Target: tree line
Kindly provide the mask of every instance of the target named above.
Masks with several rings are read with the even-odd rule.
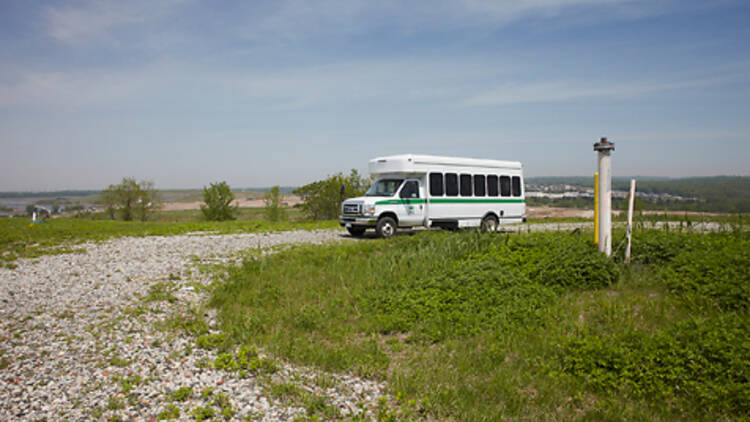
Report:
[[[305,217],[311,220],[323,220],[336,219],[339,214],[341,201],[346,197],[361,196],[370,186],[370,179],[361,175],[353,168],[347,176],[340,172],[322,180],[313,182],[292,191],[303,200],[299,206]],[[146,221],[151,213],[162,206],[161,194],[154,188],[154,183],[149,181],[137,181],[133,178],[125,177],[120,184],[109,185],[100,195],[99,203],[104,209],[105,214],[111,219],[120,219],[126,221],[138,220]],[[203,218],[210,221],[224,221],[237,219],[238,213],[238,206],[235,201],[235,196],[226,181],[220,181],[203,187],[203,203],[200,207]],[[264,196],[264,217],[270,221],[281,221],[287,219],[287,211],[283,201],[283,195],[279,186],[274,186]]]

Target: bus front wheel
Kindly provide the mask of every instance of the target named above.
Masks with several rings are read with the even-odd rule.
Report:
[[[376,228],[376,233],[378,237],[385,238],[389,238],[393,236],[397,231],[397,227],[396,223],[394,219],[390,217],[382,217],[378,222]]]

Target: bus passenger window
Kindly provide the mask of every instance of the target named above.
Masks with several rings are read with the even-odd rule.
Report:
[[[460,174],[460,196],[472,196],[472,179],[471,175],[465,174]]]
[[[488,196],[495,197],[499,196],[498,183],[498,177],[495,175],[488,175],[487,178],[487,192]]]
[[[501,196],[506,197],[511,195],[511,188],[510,177],[508,176],[500,176],[500,188]]]
[[[512,188],[513,196],[517,197],[521,196],[521,184],[520,177],[518,176],[513,176],[512,181]]]
[[[483,175],[474,175],[474,195],[477,196],[485,196],[485,176]]]
[[[430,196],[443,196],[444,191],[443,186],[443,177],[442,173],[432,173],[429,175],[430,191]]]
[[[458,196],[458,179],[457,174],[453,173],[445,173],[445,184],[446,196]]]

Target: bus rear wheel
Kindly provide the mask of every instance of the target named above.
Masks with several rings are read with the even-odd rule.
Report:
[[[482,219],[481,226],[481,230],[484,234],[484,232],[496,232],[498,228],[498,222],[497,218],[492,215],[487,215]]]
[[[378,237],[385,238],[389,238],[393,236],[397,231],[397,227],[396,223],[394,219],[390,217],[382,217],[378,222],[376,228],[376,233]]]

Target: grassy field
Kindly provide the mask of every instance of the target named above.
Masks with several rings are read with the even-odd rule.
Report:
[[[330,246],[302,246],[260,259],[248,259],[240,266],[228,267],[227,278],[216,286],[209,305],[218,309],[227,347],[238,344],[259,346],[290,361],[334,371],[353,371],[362,376],[386,380],[398,410],[380,415],[385,420],[437,419],[442,420],[743,420],[750,412],[750,235],[742,229],[703,235],[658,231],[639,231],[635,237],[632,266],[625,266],[596,253],[588,233],[541,233],[522,235],[426,232],[408,236]]]

